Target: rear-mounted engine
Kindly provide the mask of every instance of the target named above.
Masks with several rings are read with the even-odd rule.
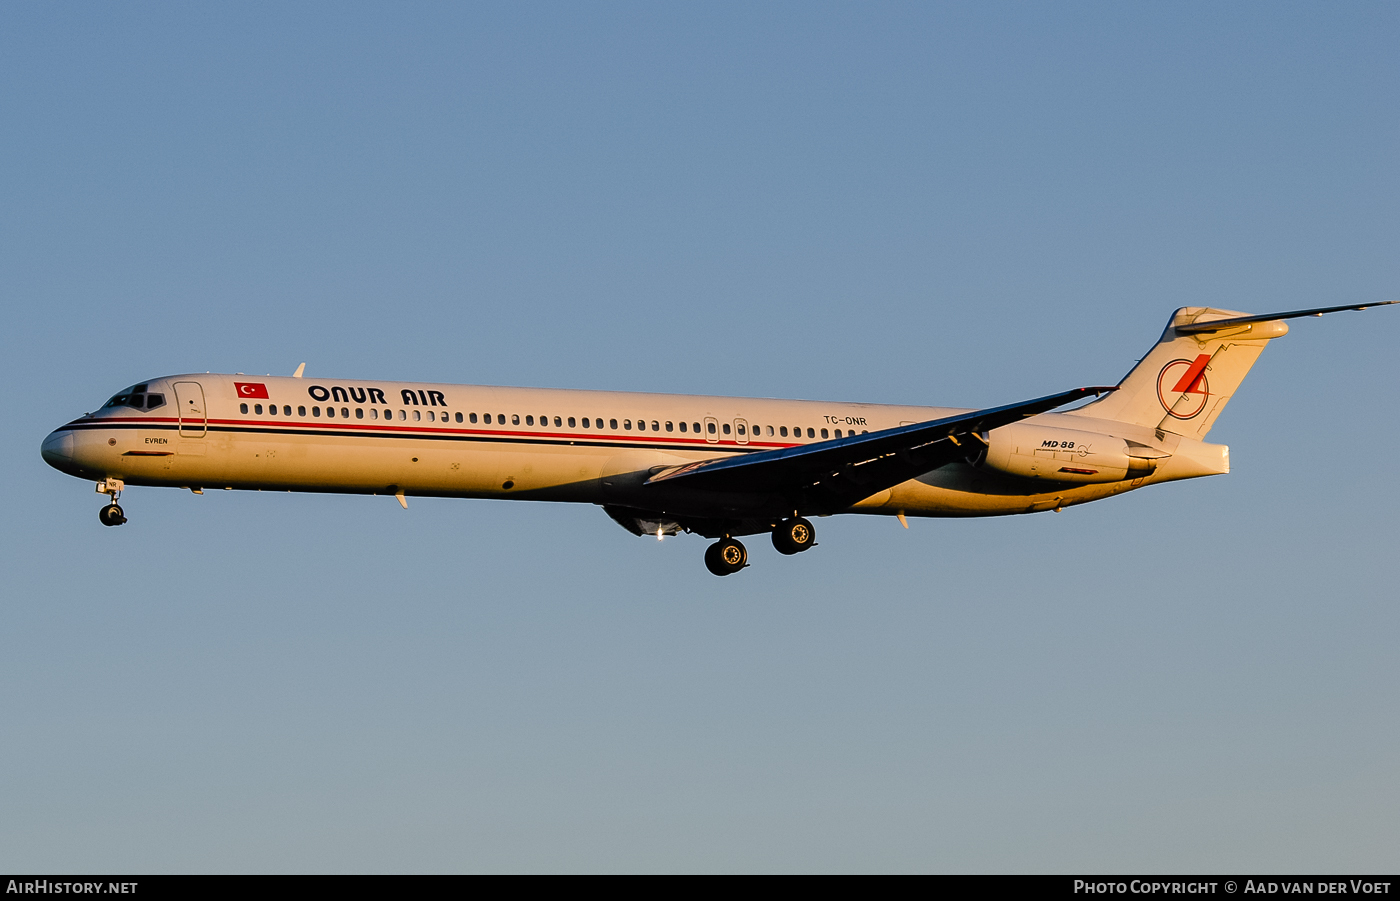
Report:
[[[987,438],[988,443],[984,451],[971,461],[976,466],[1024,478],[1067,483],[1101,483],[1140,478],[1154,473],[1159,459],[1170,456],[1164,452],[1108,435],[1028,424],[1016,424],[992,430]]]

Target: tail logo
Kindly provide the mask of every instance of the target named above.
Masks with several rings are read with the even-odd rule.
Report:
[[[1170,362],[1164,366],[1159,375],[1157,386],[1159,401],[1166,412],[1174,418],[1185,420],[1194,418],[1205,409],[1210,393],[1205,371],[1212,357],[1208,354],[1200,354],[1193,360],[1178,359]]]

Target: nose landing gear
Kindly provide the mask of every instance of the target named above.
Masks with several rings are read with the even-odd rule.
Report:
[[[127,522],[122,509],[117,503],[114,502],[100,509],[99,514],[99,518],[103,525],[108,526],[115,526],[123,524]]]
[[[747,565],[747,551],[743,544],[734,539],[726,537],[712,545],[705,552],[705,563],[710,572],[717,576],[724,576],[738,572]]]
[[[105,526],[118,526],[127,522],[122,509],[117,502],[125,485],[122,480],[109,478],[97,483],[96,489],[97,493],[107,494],[111,499],[111,503],[99,510],[99,520]]]

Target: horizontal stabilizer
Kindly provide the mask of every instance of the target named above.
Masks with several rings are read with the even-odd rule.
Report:
[[[1309,309],[1271,314],[1244,316],[1178,325],[1174,326],[1177,334],[1191,334],[1213,332],[1253,323],[1273,321],[1311,316],[1320,316],[1327,313],[1346,311],[1364,310],[1370,307],[1400,303],[1393,300],[1361,304]]]

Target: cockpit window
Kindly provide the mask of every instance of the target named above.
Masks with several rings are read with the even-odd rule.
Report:
[[[154,409],[163,405],[165,401],[163,394],[147,394],[148,384],[138,384],[111,398],[104,406],[110,408],[126,406],[138,409]]]

